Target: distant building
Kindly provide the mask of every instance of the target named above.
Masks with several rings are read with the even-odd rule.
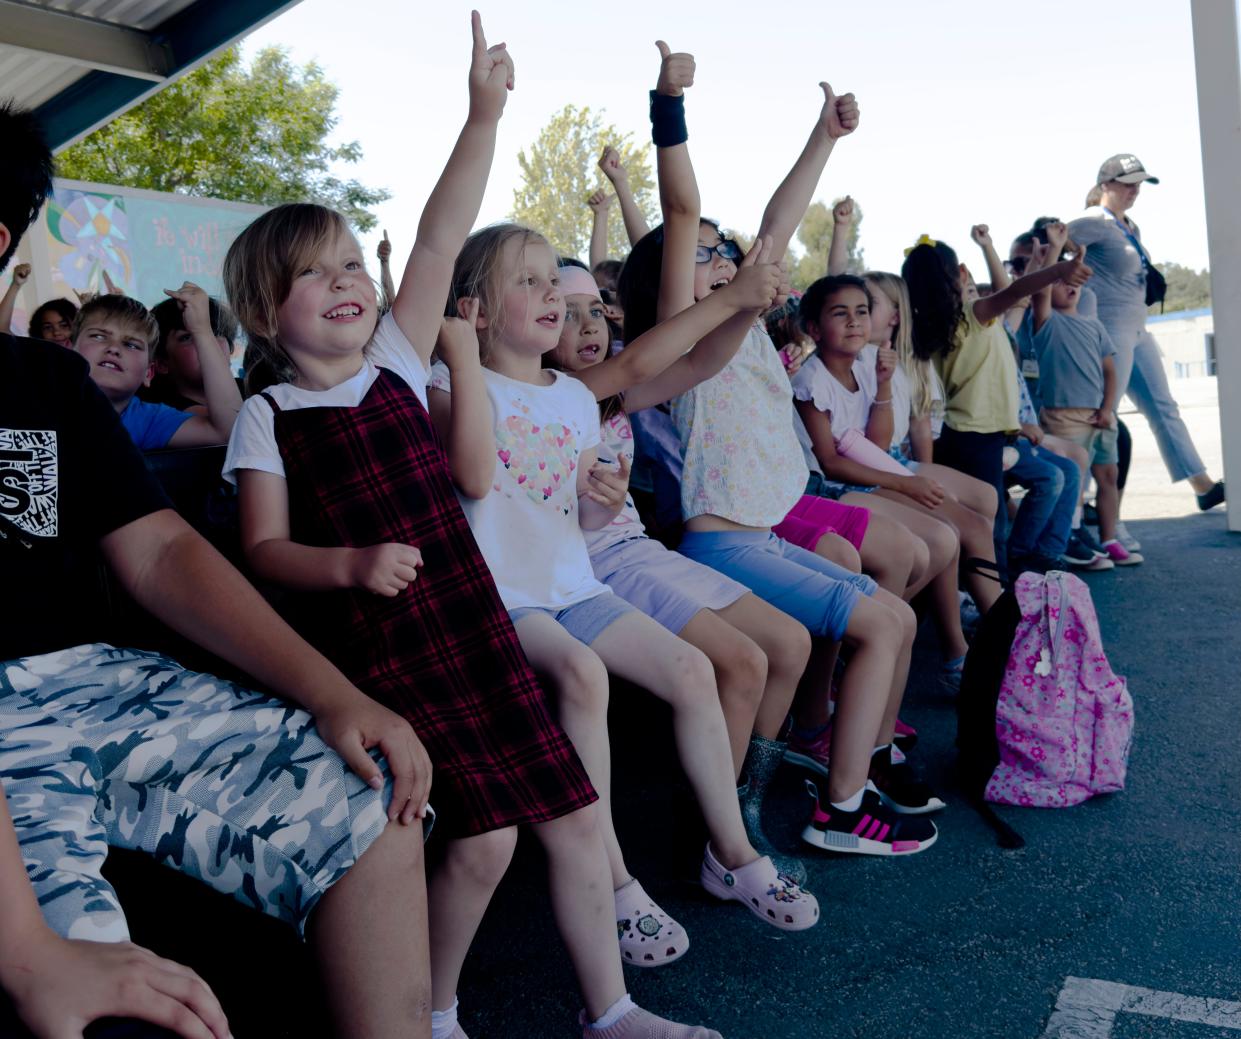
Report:
[[[1215,375],[1214,323],[1211,309],[1206,308],[1151,316],[1147,320],[1148,330],[1155,336],[1162,350],[1165,367],[1170,378],[1185,378]]]

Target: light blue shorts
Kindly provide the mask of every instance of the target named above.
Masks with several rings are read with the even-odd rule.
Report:
[[[633,606],[609,590],[582,601],[560,609],[533,607],[519,607],[509,611],[509,616],[514,625],[523,617],[535,613],[547,614],[557,621],[569,634],[587,646],[591,645],[608,626],[627,613],[637,612]]]
[[[860,596],[873,594],[878,587],[870,577],[853,573],[807,550],[786,542],[770,532],[729,531],[707,532],[687,531],[678,549],[685,556],[718,570],[746,586],[762,599],[801,622],[815,635],[838,641],[843,635],[854,607]]]

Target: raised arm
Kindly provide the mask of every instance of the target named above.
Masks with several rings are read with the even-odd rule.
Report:
[[[1010,284],[1010,278],[997,252],[990,234],[988,225],[984,224],[973,225],[970,232],[971,238],[983,253],[993,292],[1001,291]]]
[[[1032,294],[1031,299],[1033,332],[1037,333],[1048,320],[1052,312],[1051,291],[1051,282]],[[1026,271],[1027,275],[1040,271],[1048,265],[1051,254],[1048,244],[1035,241]]]
[[[599,166],[614,188],[620,206],[627,237],[631,246],[647,234],[650,230],[635,198],[629,183],[627,170],[621,162],[619,152],[613,147],[607,146],[599,161]]]
[[[7,334],[11,331],[12,320],[17,297],[31,273],[31,264],[17,264],[13,269],[12,280],[4,295],[0,300],[0,333]]]
[[[769,251],[760,239],[751,250],[731,283],[699,302],[649,329],[618,354],[590,368],[574,373],[600,401],[619,393],[643,386],[682,360],[690,370],[699,370],[698,381],[707,378],[726,365],[739,344],[735,344],[729,354],[710,363],[692,359],[702,348],[695,345],[724,322],[739,314],[746,314],[747,325],[772,304],[781,286],[783,271],[769,260]],[[627,401],[631,410],[638,410],[651,404],[636,405]],[[671,393],[651,403],[658,403],[677,393]],[[703,363],[718,365],[709,370],[702,367]]]
[[[986,324],[1001,316],[1019,301],[1060,280],[1079,287],[1087,281],[1092,273],[1091,269],[1084,263],[1084,249],[1077,257],[1050,265],[1016,280],[1003,290],[975,301],[973,305],[975,316],[980,323]]]
[[[837,276],[847,273],[849,240],[854,212],[854,203],[850,195],[833,205],[833,230],[829,250],[827,272],[828,276]]]
[[[660,284],[656,315],[660,323],[694,304],[694,272],[701,214],[701,201],[695,173],[688,150],[684,113],[684,89],[692,85],[695,69],[694,57],[684,52],[673,53],[663,40],[655,42],[662,58],[656,87],[650,97],[650,115],[655,146],[663,232]]]
[[[592,229],[589,248],[589,268],[593,271],[608,258],[608,222],[611,198],[606,191],[600,189],[589,196],[587,203],[592,212]]]
[[[759,235],[772,241],[773,256],[783,256],[793,235],[805,214],[828,158],[838,140],[856,129],[859,119],[858,105],[852,93],[837,97],[828,83],[820,82],[825,99],[818,119],[803,150],[790,171],[773,195],[763,215]]]
[[[891,446],[895,428],[892,389],[892,381],[898,361],[896,352],[891,346],[880,346],[876,352],[875,366],[877,386],[876,396],[871,407],[865,432],[868,439],[886,452]]]
[[[457,300],[461,317],[444,319],[437,351],[450,371],[451,393],[433,387],[428,392],[431,417],[446,447],[454,484],[464,494],[473,499],[483,499],[491,490],[495,473],[496,451],[493,410],[486,389],[485,379],[479,357],[479,347],[475,325],[480,302],[475,298]]]
[[[166,294],[178,303],[186,329],[191,333],[201,372],[207,409],[207,415],[195,415],[181,425],[169,440],[169,446],[178,448],[226,443],[242,405],[242,399],[227,359],[216,338],[211,325],[208,296],[205,291],[193,283],[185,282],[179,290],[165,290]]]
[[[383,232],[383,237],[377,248],[377,254],[380,266],[380,277],[381,285],[385,298],[390,306],[395,301],[396,291],[391,271],[390,259],[392,248],[386,228]]]
[[[472,12],[473,49],[469,78],[470,109],[467,119],[446,166],[423,210],[416,237],[392,310],[400,329],[427,365],[437,337],[457,255],[478,215],[494,153],[497,128],[508,95],[514,84],[514,66],[503,43],[488,48],[478,12]]]

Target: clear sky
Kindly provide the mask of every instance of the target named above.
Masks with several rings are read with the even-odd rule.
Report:
[[[869,267],[898,269],[904,248],[924,232],[950,243],[981,272],[968,232],[971,223],[988,222],[1001,248],[1038,215],[1076,216],[1102,159],[1119,151],[1134,152],[1163,183],[1145,188],[1133,213],[1156,260],[1206,267],[1207,253],[1189,0],[867,0],[718,0],[712,4],[640,0],[539,4],[507,2],[480,7],[490,42],[506,41],[516,63],[516,91],[509,97],[480,224],[506,217],[519,176],[516,155],[566,102],[605,110],[605,120],[648,140],[647,96],[658,71],[657,37],[696,55],[699,75],[686,101],[691,147],[706,214],[752,234],[771,192],[797,155],[821,105],[820,79],[859,97],[862,126],[837,146],[815,195],[826,202],[849,192],[865,211],[860,240]],[[401,257],[411,242],[421,210],[466,115],[470,5],[464,0],[413,3],[408,0],[306,0],[253,35],[245,46],[285,45],[297,61],[316,60],[339,87],[340,138],[360,141],[365,159],[350,169],[361,181],[388,188],[395,196],[378,211]]]

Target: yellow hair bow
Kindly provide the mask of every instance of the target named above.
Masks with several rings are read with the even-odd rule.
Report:
[[[926,245],[934,248],[939,243],[926,234],[922,234],[913,246],[909,247],[904,250],[904,254],[907,258],[911,254],[913,250],[919,246]]]

